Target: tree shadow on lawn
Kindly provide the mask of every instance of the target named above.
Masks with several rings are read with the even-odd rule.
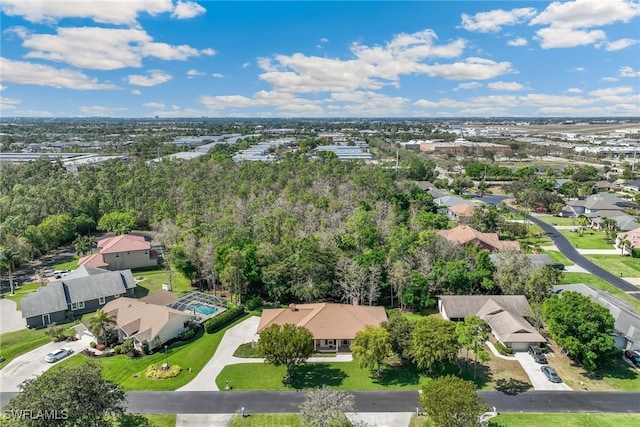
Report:
[[[447,375],[453,375],[474,383],[478,389],[482,389],[493,380],[493,375],[489,366],[483,364],[479,360],[476,370],[476,379],[473,378],[474,374],[473,375],[474,364],[473,359],[460,358],[457,363],[449,364],[440,375],[442,376]]]
[[[593,380],[600,380],[606,378],[612,378],[624,380],[631,380],[638,379],[640,376],[637,370],[621,360],[614,360],[608,365],[594,372],[590,372],[583,370],[581,366],[577,364],[574,360],[571,360],[571,366],[581,369],[580,374],[583,376]]]
[[[495,381],[495,386],[496,390],[508,395],[515,395],[519,393],[525,392],[531,388],[531,384],[523,381],[512,378],[501,378]]]
[[[397,386],[418,385],[420,381],[421,372],[415,365],[411,364],[399,365],[397,366],[385,365],[381,367],[381,377],[375,377],[375,370],[371,370],[371,377],[373,383],[385,386],[389,386],[393,385]]]
[[[285,383],[285,385],[298,390],[305,389],[311,389],[326,385],[330,387],[335,387],[339,386],[343,383],[347,376],[345,372],[337,368],[333,368],[329,363],[310,363],[295,366],[292,370],[292,374],[294,378],[292,382]]]

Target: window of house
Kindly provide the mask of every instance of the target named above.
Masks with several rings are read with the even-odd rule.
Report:
[[[349,344],[349,340],[345,339],[342,340],[342,345],[344,346],[348,346]]]
[[[82,302],[74,303],[71,304],[71,309],[74,310],[78,310],[83,309],[85,308],[85,304],[82,300]]]
[[[335,345],[335,341],[333,340],[325,340],[325,345],[331,346]]]
[[[105,304],[105,297],[100,297],[99,300],[99,304],[101,305]]]
[[[121,297],[120,296],[120,294],[116,294],[112,297],[117,298]]]

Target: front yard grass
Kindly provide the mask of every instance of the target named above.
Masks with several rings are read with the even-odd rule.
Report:
[[[259,414],[251,414],[245,417],[238,415],[233,418],[230,427],[298,427],[302,426],[299,414],[295,413],[263,413]]]
[[[579,231],[565,230],[558,230],[561,234],[567,238],[572,245],[577,249],[616,249],[613,245],[605,240],[605,232],[589,229],[585,229],[583,234],[581,235]]]
[[[160,269],[154,270],[140,271],[138,272],[134,271],[134,278],[143,278],[143,280],[137,282],[135,293],[136,298],[140,298],[160,291],[163,283],[169,283],[168,271],[165,269]],[[174,270],[172,277],[172,291],[179,296],[181,296],[193,290],[189,279],[179,272]]]
[[[24,329],[22,330],[0,334],[0,354],[4,359],[0,364],[0,369],[4,368],[11,360],[23,354],[48,343],[53,340],[45,334],[46,329]]]
[[[74,270],[78,268],[78,263],[79,257],[76,256],[76,257],[71,260],[62,263],[56,264],[52,267],[50,267],[54,270]]]
[[[634,307],[636,311],[640,313],[640,300],[637,299],[629,295],[607,282],[589,273],[579,273],[565,272],[561,280],[561,284],[575,284],[582,283],[607,292],[626,302]]]
[[[3,294],[3,298],[14,301],[17,306],[17,310],[21,310],[21,300],[28,294],[35,291],[42,286],[43,283],[46,284],[47,282],[42,283],[38,282],[34,283],[27,283],[15,288],[15,295],[11,295],[8,293]]]
[[[151,364],[162,365],[165,361],[165,355],[164,350],[138,358],[131,358],[125,355],[120,355],[102,358],[90,358],[80,353],[60,362],[55,366],[79,366],[93,359],[102,365],[104,378],[119,384],[126,391],[138,390],[161,391],[173,391],[194,379],[214,354],[226,330],[244,320],[248,317],[244,316],[215,334],[207,334],[201,329],[193,340],[186,342],[178,342],[169,346],[167,355],[169,364],[179,364],[182,369],[181,374],[171,379],[157,380],[147,378],[145,374],[147,367]]]
[[[554,263],[560,263],[566,266],[571,266],[575,264],[569,260],[565,255],[558,251],[554,250],[547,250],[542,253],[548,254],[551,258]]]
[[[501,413],[496,417],[491,419],[489,423],[489,427],[528,427],[551,426],[574,427],[631,427],[640,425],[640,415],[636,414],[612,414],[590,413]]]
[[[540,215],[535,218],[554,226],[574,226],[578,227],[577,220],[576,218],[568,218],[549,215]]]
[[[613,255],[583,255],[588,259],[597,265],[613,274],[618,275],[622,273],[622,277],[640,277],[640,260],[629,256]]]

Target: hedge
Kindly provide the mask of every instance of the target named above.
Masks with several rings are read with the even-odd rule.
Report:
[[[240,317],[244,314],[244,307],[234,307],[228,309],[222,313],[210,319],[205,322],[205,331],[208,333],[214,333],[221,329],[228,324]]]

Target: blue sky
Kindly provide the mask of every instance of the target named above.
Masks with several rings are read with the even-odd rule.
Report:
[[[640,116],[640,5],[637,0],[511,1],[356,1],[352,2],[121,0],[1,0],[1,15],[0,110],[1,116],[78,117],[96,116],[125,117],[340,117]]]

